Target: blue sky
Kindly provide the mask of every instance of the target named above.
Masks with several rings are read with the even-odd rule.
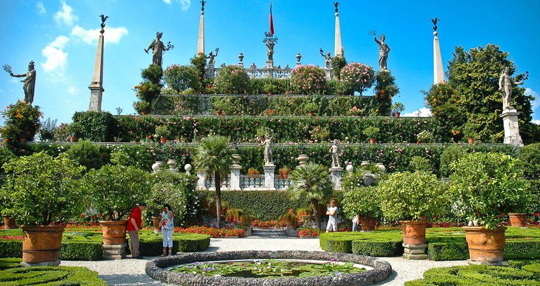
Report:
[[[30,60],[36,61],[37,81],[35,104],[41,106],[45,116],[69,123],[74,112],[88,110],[90,92],[88,88],[91,80],[96,50],[96,42],[100,21],[98,14],[109,15],[106,32],[103,110],[116,114],[116,107],[124,108],[124,114],[134,113],[132,104],[135,99],[133,88],[140,80],[140,70],[150,65],[151,57],[143,52],[158,31],[164,32],[163,42],[171,41],[176,48],[164,55],[164,66],[189,63],[189,59],[196,53],[200,8],[200,1],[180,0],[65,0],[0,0],[0,64],[11,64],[15,73],[24,73]],[[396,77],[401,93],[396,100],[404,103],[409,113],[422,109],[425,102],[420,90],[428,90],[433,81],[433,42],[431,18],[440,17],[439,30],[441,48],[444,65],[450,60],[455,46],[460,45],[467,49],[488,44],[496,44],[509,53],[521,72],[530,71],[530,78],[524,85],[532,95],[540,91],[540,0],[504,1],[500,0],[450,1],[419,0],[415,1],[391,0],[382,1],[342,0],[340,11],[342,39],[348,61],[362,62],[377,67],[378,49],[368,31],[372,30],[386,34],[388,43],[392,49],[388,62],[389,68]],[[217,63],[235,64],[240,51],[244,53],[246,64],[265,65],[266,49],[262,41],[268,26],[269,0],[207,0],[206,13],[206,51],[221,48]],[[334,13],[333,1],[325,0],[295,1],[273,0],[276,36],[280,39],[275,51],[275,65],[294,65],[296,53],[303,54],[302,62],[323,65],[325,60],[318,54],[319,48],[334,51]],[[22,83],[0,70],[0,107],[23,98]],[[536,110],[534,119],[540,121],[540,98],[533,103]]]

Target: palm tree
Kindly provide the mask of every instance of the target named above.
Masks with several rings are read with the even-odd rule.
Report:
[[[318,210],[319,201],[324,199],[332,193],[333,185],[330,179],[330,174],[324,166],[312,163],[309,163],[305,165],[298,167],[290,176],[292,183],[291,187],[288,190],[294,198],[298,199],[306,197],[310,199],[317,225],[320,230],[320,214]]]
[[[232,156],[233,150],[229,143],[229,138],[221,136],[210,136],[200,141],[194,160],[195,169],[199,172],[206,172],[206,174],[213,174],[215,181],[215,191],[217,218],[217,227],[221,228],[221,223],[220,219],[221,215],[221,189],[222,177],[227,176],[230,172],[230,168],[233,163]]]

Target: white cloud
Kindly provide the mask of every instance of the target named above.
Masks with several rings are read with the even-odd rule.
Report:
[[[63,49],[70,39],[64,36],[59,36],[52,42],[42,50],[42,54],[46,59],[45,63],[42,63],[41,65],[45,72],[51,74],[55,77],[59,78],[63,78],[64,73],[67,65],[68,59],[68,53],[63,51]]]
[[[171,4],[171,0],[162,0],[167,4]]]
[[[41,1],[36,4],[36,8],[38,12],[38,14],[43,15],[41,14],[45,14],[47,13],[46,9]]]
[[[79,26],[75,26],[72,30],[71,35],[79,38],[86,43],[91,44],[96,43],[100,33],[100,29],[93,29],[87,30]],[[105,38],[105,43],[111,43],[118,44],[124,35],[128,35],[128,30],[124,27],[120,27],[118,28],[106,27],[104,36]]]
[[[78,16],[75,15],[71,6],[67,5],[65,1],[61,1],[62,5],[62,10],[59,10],[54,16],[54,20],[59,24],[64,24],[67,26],[72,26],[74,22],[78,21]]]
[[[72,95],[76,95],[80,93],[79,92],[74,86],[70,86],[68,89],[68,93]]]
[[[540,125],[540,120],[532,120],[532,123],[538,125]]]
[[[191,0],[175,0],[180,3],[182,10],[184,10],[184,11],[189,9],[191,5]],[[163,2],[167,4],[171,4],[172,2],[172,0],[163,0]]]
[[[536,100],[532,101],[532,107],[533,111],[539,107],[540,107],[540,95],[536,92],[530,88],[526,88],[525,93],[526,95],[530,95],[536,98],[534,99]]]
[[[404,115],[401,116],[405,117],[431,117],[432,115],[432,113],[430,109],[428,108],[422,108],[418,110],[411,113],[408,113]]]

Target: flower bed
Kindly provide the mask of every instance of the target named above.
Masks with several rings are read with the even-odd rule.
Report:
[[[175,233],[197,234],[201,234],[208,235],[213,238],[241,238],[245,236],[245,233],[243,229],[231,228],[224,228],[218,229],[213,227],[201,226],[193,226],[185,228],[179,227],[175,228]]]
[[[302,228],[298,230],[298,235],[296,235],[300,238],[315,238],[320,236],[321,232],[319,229],[314,228]]]

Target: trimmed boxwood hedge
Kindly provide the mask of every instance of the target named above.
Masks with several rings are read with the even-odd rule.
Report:
[[[13,268],[17,268],[22,260],[19,258],[0,258],[0,270],[3,270]]]
[[[424,274],[424,278],[422,279],[406,282],[405,286],[444,285],[467,286],[485,286],[500,285],[529,286],[540,285],[540,282],[535,273],[529,271],[506,267],[487,266],[479,265],[471,266],[460,266],[441,268],[435,268],[427,270]]]
[[[358,240],[353,240],[352,243],[352,252],[353,254],[369,256],[378,257],[393,257],[402,255],[404,250],[403,251],[402,240],[390,241],[380,241]]]
[[[63,241],[61,245],[60,258],[64,260],[98,261],[102,258],[102,242],[67,242]],[[22,257],[22,240],[0,240],[0,257]]]
[[[206,250],[209,246],[210,242],[210,236],[206,235],[196,234],[185,234],[181,233],[173,235],[173,253],[182,252],[194,252]],[[163,253],[163,248],[162,244],[163,242],[161,233],[141,233],[139,239],[140,237],[140,246],[139,246],[141,255],[146,256],[157,256]],[[131,247],[131,244],[128,245]]]
[[[107,284],[102,280],[98,278],[97,272],[91,271],[86,268],[80,267],[26,267],[24,268],[13,268],[1,271],[0,272],[0,284],[4,286],[27,285],[68,285],[91,286],[106,286]]]
[[[74,134],[77,138],[81,138],[88,139],[95,142],[112,142],[117,135],[116,130],[115,120],[109,112],[88,111],[86,112],[78,112],[74,113],[73,118],[73,123],[77,123],[80,124],[81,130]]]

